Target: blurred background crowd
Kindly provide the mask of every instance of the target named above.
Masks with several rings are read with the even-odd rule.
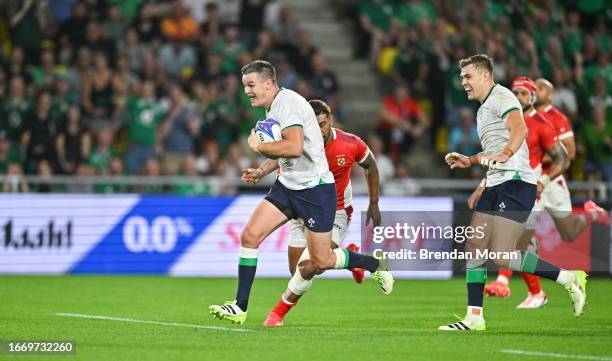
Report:
[[[422,134],[426,124],[432,124],[425,132],[439,154],[444,154],[448,149],[474,155],[480,148],[475,128],[475,112],[479,104],[468,100],[458,78],[458,60],[477,53],[486,53],[495,60],[495,81],[508,87],[517,75],[548,79],[557,89],[552,103],[568,116],[574,128],[578,148],[578,156],[569,173],[570,178],[576,180],[594,179],[612,181],[612,64],[609,59],[612,48],[612,0],[477,1],[365,0],[361,1],[336,1],[338,13],[353,25],[355,37],[354,56],[367,59],[381,76],[384,84],[395,84],[381,108],[378,132],[387,135],[387,150],[394,161],[402,157]]]
[[[439,155],[450,149],[468,154],[476,153],[480,147],[475,130],[475,110],[479,104],[469,102],[458,80],[457,60],[475,53],[487,53],[495,59],[495,81],[507,86],[517,74],[548,78],[557,88],[553,103],[573,121],[579,153],[568,175],[574,180],[597,179],[612,181],[612,67],[610,63],[612,7],[610,0],[540,1],[508,1],[334,0],[335,17],[353,34],[353,57],[365,59],[378,76],[380,92],[387,95],[380,105],[379,117],[368,124],[351,124],[351,109],[342,102],[342,87],[324,55],[314,45],[288,6],[273,0],[0,0],[0,174],[74,175],[218,176],[230,183],[238,181],[242,169],[260,163],[244,143],[255,122],[266,114],[264,109],[252,108],[240,82],[240,67],[255,59],[267,59],[277,66],[279,85],[296,90],[307,98],[325,99],[334,108],[339,125],[362,136],[376,155],[383,180],[422,175],[449,176]],[[193,182],[178,185],[170,191],[187,194],[208,194],[211,189]],[[110,183],[88,191],[111,192],[125,191],[160,192],[168,189],[149,188],[126,189]],[[3,191],[53,191],[52,187],[10,183],[3,186]],[[406,161],[413,154],[427,154],[438,161],[420,167]],[[482,175],[477,171],[452,176],[472,178]]]

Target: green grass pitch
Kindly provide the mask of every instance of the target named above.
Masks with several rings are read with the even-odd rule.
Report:
[[[444,333],[435,329],[438,325],[454,321],[453,314],[463,315],[465,311],[465,283],[460,277],[449,281],[397,281],[393,295],[383,296],[371,279],[358,286],[351,280],[317,280],[309,293],[288,316],[282,328],[269,329],[259,326],[286,286],[286,279],[256,279],[252,293],[246,332],[146,324],[107,320],[61,317],[53,313],[70,313],[233,328],[240,328],[227,322],[210,318],[207,309],[208,304],[221,302],[234,296],[235,279],[148,277],[100,277],[96,276],[16,277],[2,276],[0,280],[0,340],[76,340],[76,354],[60,356],[0,356],[0,360],[226,360],[377,360],[542,360],[569,359],[612,360],[612,279],[594,279],[589,282],[588,306],[580,319],[573,318],[569,297],[563,288],[547,280],[542,283],[550,298],[549,304],[541,310],[515,310],[527,291],[520,279],[513,279],[513,295],[508,299],[485,299],[485,314],[488,330],[482,333]],[[501,352],[508,349],[547,354],[524,355]]]

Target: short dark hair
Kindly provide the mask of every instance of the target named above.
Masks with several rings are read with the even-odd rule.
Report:
[[[273,65],[267,61],[261,60],[256,60],[244,66],[241,69],[242,76],[251,73],[257,73],[267,79],[271,79],[276,83],[276,73],[275,69]]]
[[[319,114],[324,114],[328,116],[331,115],[331,108],[325,102],[321,100],[316,99],[314,100],[310,100],[309,103],[313,109],[314,112],[316,116],[321,115]]]
[[[473,65],[475,68],[479,68],[487,70],[491,75],[493,72],[493,61],[490,57],[485,54],[476,54],[464,59],[459,60],[459,68],[461,69],[469,65]]]

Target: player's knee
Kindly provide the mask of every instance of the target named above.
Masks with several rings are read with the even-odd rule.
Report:
[[[298,263],[298,271],[303,278],[307,280],[313,279],[312,278],[316,272],[316,268],[315,270],[312,260],[305,260]]]
[[[307,261],[302,261],[298,263],[297,267],[297,271],[300,272],[301,275],[307,274],[311,269],[311,261],[309,260],[305,260]]]
[[[242,232],[240,236],[241,244],[242,247],[253,248],[257,248],[261,242],[263,235],[259,232],[251,228],[247,227]]]

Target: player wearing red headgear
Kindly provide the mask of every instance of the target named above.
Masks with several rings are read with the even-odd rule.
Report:
[[[558,109],[552,105],[552,100],[554,93],[554,87],[552,83],[545,79],[541,78],[536,80],[537,94],[537,99],[534,106],[538,111],[544,114],[552,123],[555,127],[558,133],[558,138],[569,155],[570,161],[575,158],[576,148],[572,126],[568,118]],[[595,202],[588,200],[583,205],[584,209],[589,212],[585,214],[584,219],[578,218],[577,223],[569,221],[571,218],[555,218],[556,226],[561,236],[564,241],[572,241],[576,239],[588,225],[594,222],[609,224],[610,220],[608,212],[598,206]],[[547,203],[563,202],[571,211],[570,195],[563,174],[558,177],[551,180],[551,184],[542,196]]]

